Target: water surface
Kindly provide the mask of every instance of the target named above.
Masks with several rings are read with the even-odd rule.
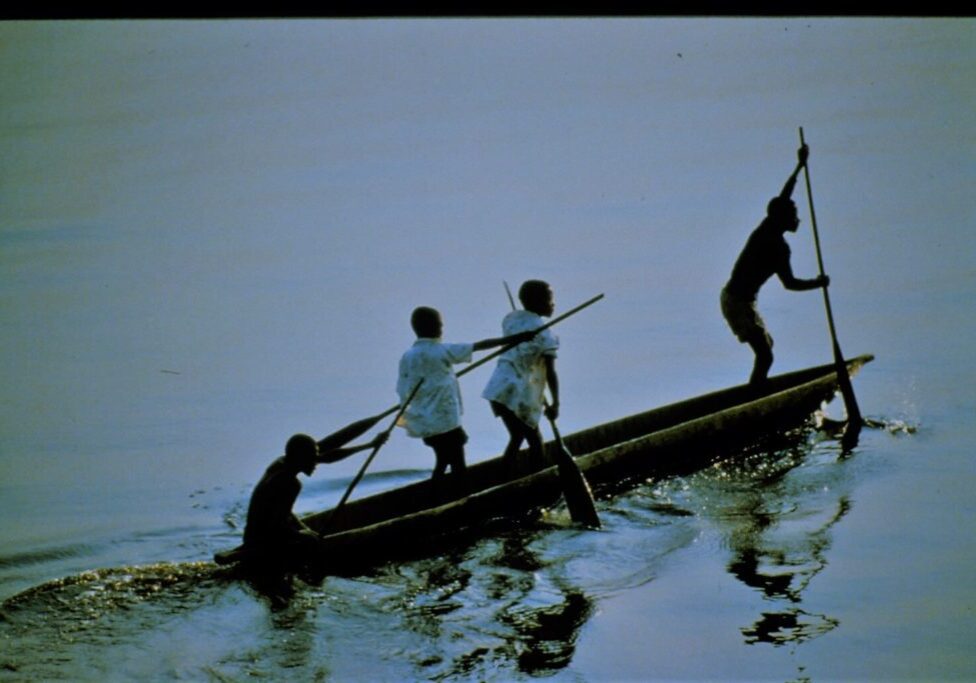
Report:
[[[0,599],[0,678],[39,679],[505,680],[550,677],[562,680],[965,680],[973,677],[973,373],[974,225],[976,24],[970,19],[675,19],[636,20],[6,22],[0,26],[0,348]],[[851,454],[814,429],[776,436],[723,466],[681,479],[647,482],[599,503],[605,530],[590,534],[565,525],[564,513],[425,560],[386,567],[364,576],[297,584],[286,601],[206,565],[213,551],[238,543],[249,490],[294,431],[320,435],[395,404],[395,362],[412,341],[408,312],[420,304],[441,309],[452,342],[496,336],[508,305],[501,283],[540,277],[552,282],[560,311],[603,291],[605,300],[559,327],[564,433],[742,381],[752,361],[721,320],[717,297],[740,247],[792,167],[801,124],[812,149],[809,168],[840,343],[846,353],[878,356],[854,381],[861,410],[886,428],[867,430]],[[776,342],[775,373],[830,361],[830,347],[820,294],[787,292],[772,282],[759,301]],[[356,495],[422,478],[432,465],[429,450],[398,432]],[[500,453],[505,433],[479,397],[488,368],[463,380],[471,462]],[[297,503],[301,513],[332,505],[360,465],[353,459],[316,472]],[[798,276],[817,272],[803,183],[795,191],[804,224],[789,239]]]

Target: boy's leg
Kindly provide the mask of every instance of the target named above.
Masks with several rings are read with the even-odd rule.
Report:
[[[526,433],[526,438],[530,453],[530,458],[532,463],[541,467],[544,460],[544,452],[542,434],[538,427],[532,429],[525,425]]]
[[[466,470],[464,447],[468,438],[462,427],[458,427],[451,431],[436,437],[438,460],[445,470],[449,466],[453,475],[459,473],[463,474]]]
[[[492,407],[494,412],[503,422],[510,436],[509,441],[504,452],[503,457],[509,460],[514,460],[518,452],[525,437],[523,431],[524,424],[507,407],[500,403],[492,402]]]
[[[465,458],[464,444],[466,440],[466,435],[464,441],[459,441],[453,449],[450,456],[451,474],[455,489],[460,496],[465,496],[469,494],[467,475],[467,470]]]
[[[501,418],[510,434],[510,440],[503,457],[512,463],[516,463],[516,457],[523,441],[527,441],[530,451],[530,456],[534,462],[542,463],[542,445],[541,434],[537,428],[531,428],[511,411],[508,407],[498,403],[492,402],[492,406],[497,416]]]
[[[721,296],[721,306],[722,312],[732,331],[740,341],[749,344],[755,355],[754,367],[750,376],[750,384],[756,386],[764,382],[773,361],[772,347],[773,343],[764,321],[758,312],[755,299],[743,300],[723,288]]]
[[[435,448],[434,450],[436,459],[435,466],[432,473],[432,480],[439,480],[445,475],[448,464],[443,455],[440,449]]]
[[[439,490],[448,466],[450,466],[453,479],[463,478],[466,471],[466,467],[464,459],[464,445],[467,440],[467,436],[463,429],[459,427],[449,432],[424,439],[425,443],[433,448],[436,459],[436,463],[432,478],[438,489],[437,494],[443,493]]]
[[[423,439],[424,444],[432,448],[435,456],[435,465],[433,469],[431,479],[437,481],[444,475],[448,463],[444,458],[442,452],[440,435],[436,435],[431,437],[427,437]]]
[[[463,444],[457,444],[457,446],[451,449],[449,456],[449,462],[452,474],[462,476],[466,473],[465,453]]]
[[[754,386],[761,384],[766,380],[770,368],[773,362],[773,341],[767,330],[763,329],[756,331],[748,337],[747,342],[754,352],[755,356],[754,366],[750,378],[750,383]]]

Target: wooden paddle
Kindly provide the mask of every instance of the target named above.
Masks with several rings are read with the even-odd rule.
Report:
[[[604,294],[601,293],[549,321],[535,330],[538,333],[553,326],[589,306],[604,298]],[[465,375],[489,361],[497,357],[518,345],[518,343],[512,343],[500,348],[479,360],[473,363],[457,373],[458,377]]]
[[[826,313],[840,389],[844,400],[848,418],[848,429],[859,431],[863,423],[863,419],[855,397],[847,365],[841,352],[838,341],[827,287],[822,287]],[[812,230],[814,238],[820,275],[825,276],[817,224],[814,208],[808,165],[807,161],[804,165],[804,174],[811,217]],[[803,128],[799,127],[799,134],[801,145],[805,145]]]
[[[346,490],[339,502],[333,510],[329,517],[330,522],[333,520],[339,511],[345,504],[355,487],[360,481],[374,458],[380,449],[382,444],[375,446]],[[388,437],[423,383],[423,378],[417,384],[403,403],[399,406],[395,417],[384,432]]]
[[[338,448],[367,431],[385,417],[397,412],[396,417],[386,431],[389,435],[419,387],[419,382],[404,403],[395,405],[380,414],[353,423],[319,441],[319,448],[324,451]],[[376,447],[371,453],[350,485],[330,517],[334,517],[339,508],[343,506],[354,488],[358,484],[380,447]],[[600,300],[604,295],[600,294],[554,318],[536,330],[540,332],[552,326]],[[514,343],[504,346],[458,372],[457,377],[464,375],[514,347],[518,344]],[[589,501],[592,506],[592,496],[590,492]],[[595,526],[599,526],[598,518]]]
[[[323,454],[342,447],[349,442],[367,432],[382,419],[400,407],[396,406],[392,411],[386,411],[378,415],[357,421],[317,441],[319,450]],[[317,463],[322,464],[336,461],[319,458]]]
[[[570,515],[574,522],[593,528],[601,528],[601,523],[596,508],[591,488],[574,457],[563,441],[555,421],[548,413],[548,402],[543,395],[543,404],[546,411],[546,416],[550,424],[557,447],[557,462],[559,474]],[[503,281],[504,286],[513,310],[518,310],[507,282]]]

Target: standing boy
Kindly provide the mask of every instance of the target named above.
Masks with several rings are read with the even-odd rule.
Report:
[[[487,339],[472,343],[445,343],[441,341],[443,326],[441,315],[435,308],[419,307],[412,312],[411,325],[418,338],[400,359],[397,391],[402,404],[422,379],[422,385],[402,416],[398,424],[406,429],[410,436],[420,438],[434,450],[436,461],[432,479],[439,482],[449,466],[455,478],[462,477],[466,469],[464,451],[467,436],[461,425],[462,403],[459,385],[452,365],[471,362],[472,352],[504,345],[529,341],[534,335],[534,330],[504,337]]]
[[[829,278],[825,275],[810,279],[800,279],[794,276],[790,263],[791,251],[784,237],[786,232],[796,232],[800,223],[796,206],[791,197],[798,173],[805,164],[809,153],[807,146],[803,145],[798,151],[798,163],[778,196],[770,200],[767,206],[767,215],[749,237],[733,268],[730,279],[721,292],[721,310],[732,331],[741,342],[748,343],[755,353],[755,360],[749,383],[756,385],[763,383],[773,362],[773,340],[756,308],[756,300],[760,289],[773,274],[777,275],[787,290],[804,291],[828,286]]]
[[[559,344],[558,339],[547,328],[528,342],[510,350],[500,356],[497,366],[481,396],[490,401],[494,414],[502,419],[511,437],[504,453],[506,461],[513,464],[523,441],[528,443],[532,462],[537,465],[543,463],[543,440],[538,424],[543,411],[545,387],[549,387],[553,402],[545,409],[547,417],[554,420],[559,416],[559,386],[555,366],[556,354]],[[541,327],[545,324],[543,318],[551,316],[554,310],[554,299],[552,290],[548,283],[540,280],[528,280],[520,287],[518,295],[524,309],[509,312],[501,322],[504,334],[512,334]]]

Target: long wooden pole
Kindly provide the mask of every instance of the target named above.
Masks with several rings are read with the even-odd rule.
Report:
[[[834,359],[836,364],[839,383],[846,407],[849,427],[853,426],[858,430],[863,423],[863,419],[855,397],[848,369],[838,342],[836,332],[828,290],[826,286],[822,288],[827,320],[832,343]],[[811,186],[808,162],[804,164],[804,175],[806,186],[813,233],[819,270],[821,277],[825,275]],[[801,145],[805,145],[803,128],[799,127],[799,134]]]
[[[537,329],[536,332],[540,332],[553,326],[598,301],[604,297],[603,293],[597,295],[551,320],[546,324]],[[502,347],[464,368],[456,373],[457,377],[465,375],[499,356],[518,344],[514,343]],[[394,413],[400,408],[399,403],[389,408],[383,412],[373,417],[360,421],[364,424],[370,420],[374,424],[383,418]]]
[[[374,458],[380,449],[382,444],[375,446],[370,454],[364,462],[357,474],[351,482],[339,502],[333,510],[330,516],[330,520],[334,518],[339,511],[345,504],[353,490],[360,481]],[[423,383],[423,378],[417,384],[403,403],[398,407],[398,411],[395,417],[386,429],[385,434],[389,436],[407,407],[418,391]]]
[[[552,319],[547,323],[536,329],[535,332],[540,332],[551,327],[602,299],[605,295],[601,293],[595,296],[579,305]],[[473,363],[457,373],[458,377],[465,375],[489,361],[497,357],[519,344],[515,343],[504,346],[492,353]]]

